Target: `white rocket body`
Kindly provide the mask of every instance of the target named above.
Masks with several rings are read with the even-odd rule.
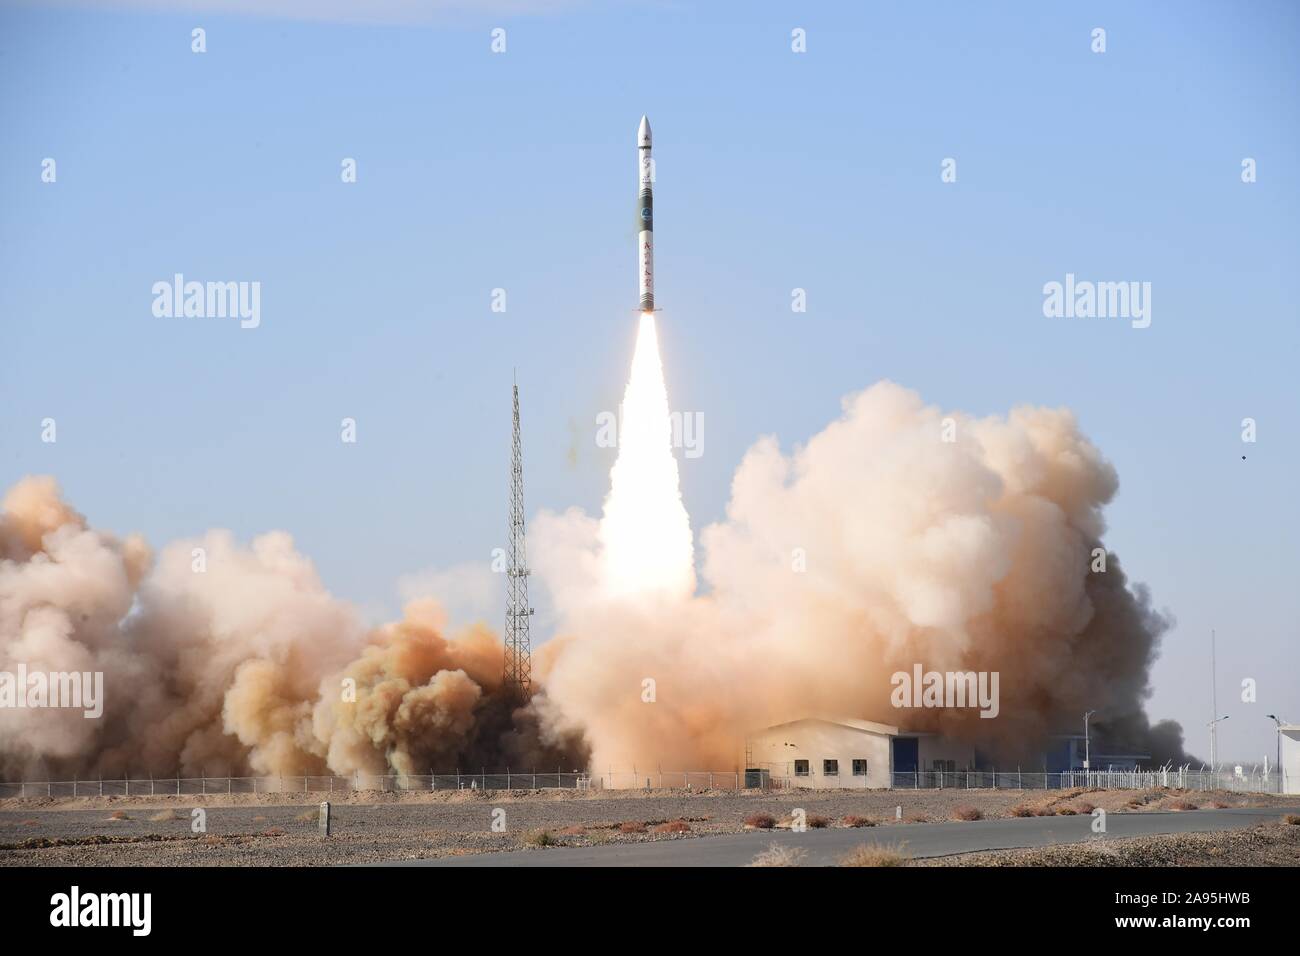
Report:
[[[642,312],[654,312],[653,217],[653,191],[654,167],[651,151],[652,143],[650,126],[647,117],[643,116],[638,130],[639,186],[638,213],[637,217],[638,239],[639,307]]]

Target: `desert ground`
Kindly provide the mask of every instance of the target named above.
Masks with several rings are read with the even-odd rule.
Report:
[[[397,862],[526,849],[544,853],[550,847],[692,839],[753,829],[787,829],[800,808],[810,828],[888,827],[898,829],[903,844],[907,827],[917,823],[1090,813],[1096,807],[1111,813],[1194,812],[1201,808],[1279,807],[1295,806],[1297,798],[1225,792],[1075,789],[1046,791],[976,790],[817,791],[474,791],[341,794],[332,802],[332,835],[323,839],[317,833],[318,795],[287,794],[132,797],[27,798],[0,800],[0,866],[195,865],[301,866]],[[1300,827],[1251,825],[1231,834],[1188,834],[1114,841],[1104,850],[1066,847],[970,854],[937,862],[991,865],[1063,865],[1093,861],[1078,854],[1107,854],[1101,862],[1124,865],[1154,851],[1221,864],[1247,860],[1300,864],[1297,840]],[[202,810],[203,831],[194,832],[195,810]]]

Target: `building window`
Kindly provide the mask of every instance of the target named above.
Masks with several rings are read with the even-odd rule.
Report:
[[[838,776],[838,761],[836,760],[827,759],[823,761],[823,776]]]
[[[808,776],[810,772],[808,760],[794,760],[794,772],[796,776]]]
[[[856,758],[852,762],[852,772],[854,776],[865,776],[868,772],[868,763],[866,759]]]

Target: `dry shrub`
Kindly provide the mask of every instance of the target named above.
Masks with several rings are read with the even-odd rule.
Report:
[[[1068,806],[1062,806],[1057,809],[1057,815],[1068,816],[1078,815],[1075,809]]]
[[[755,856],[753,860],[749,865],[753,867],[794,867],[799,866],[806,855],[806,851],[802,848],[786,847],[773,843],[764,851]]]
[[[1205,808],[1216,809],[1226,809],[1229,805],[1223,801],[1217,800],[1213,800],[1205,804]]]
[[[525,834],[523,838],[524,845],[542,847],[555,845],[557,842],[554,836],[548,831],[542,829],[531,831]]]
[[[1300,826],[1300,814],[1285,814],[1282,819],[1283,824]]]
[[[808,828],[816,829],[820,829],[829,827],[831,822],[828,817],[817,815],[811,815],[806,818],[806,824]]]
[[[163,822],[177,819],[177,815],[173,809],[164,809],[155,813],[149,817],[149,822]]]
[[[674,820],[662,823],[655,827],[653,832],[659,834],[665,834],[691,832],[691,828],[687,822],[683,820]]]
[[[918,812],[914,812],[906,815],[903,819],[903,823],[926,823],[930,822],[930,818],[926,814]]]
[[[1168,801],[1165,805],[1165,809],[1171,810],[1176,812],[1197,810],[1198,806],[1194,803],[1185,799],[1179,798]]]
[[[983,813],[976,807],[969,805],[961,805],[954,808],[952,815],[955,820],[968,821],[975,821],[983,819]]]
[[[1025,804],[1017,804],[1010,809],[1010,815],[1014,817],[1026,818],[1036,816],[1036,809]]]
[[[132,818],[123,810],[116,810],[108,817],[109,821],[127,821]]]
[[[619,832],[627,834],[645,833],[647,828],[645,823],[640,821],[625,821],[619,825]]]
[[[1087,801],[1080,801],[1074,806],[1077,812],[1084,815],[1091,814],[1095,809],[1095,805]]]
[[[770,829],[775,826],[776,822],[775,818],[771,815],[766,813],[755,813],[746,818],[744,822],[746,826],[758,829]]]
[[[840,860],[839,865],[843,867],[885,867],[904,866],[909,858],[905,850],[905,844],[880,845],[864,844],[851,851]]]
[[[877,825],[877,821],[872,818],[858,815],[846,815],[842,820],[842,824],[846,827],[856,828],[861,827],[873,827]]]

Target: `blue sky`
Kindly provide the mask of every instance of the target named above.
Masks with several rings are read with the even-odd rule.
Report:
[[[290,530],[333,591],[377,615],[397,611],[402,576],[486,560],[504,537],[511,372],[523,394],[528,509],[600,508],[612,456],[594,444],[596,414],[618,407],[634,339],[635,125],[648,112],[655,129],[657,278],[661,340],[673,407],[704,413],[704,455],[681,461],[684,497],[696,529],[722,516],[734,467],[757,436],[775,433],[788,450],[834,418],[842,395],[890,377],[938,405],[988,415],[1021,403],[1069,406],[1121,475],[1106,542],[1177,620],[1155,669],[1151,715],[1182,720],[1192,750],[1207,751],[1210,628],[1219,630],[1220,753],[1250,759],[1272,752],[1271,710],[1300,722],[1297,304],[1300,204],[1300,6],[1278,3],[521,3],[425,14],[391,0],[377,22],[354,23],[293,0],[271,0],[271,16],[228,15],[199,0],[172,14],[145,0],[5,5],[0,17],[0,483],[49,472],[97,526],[144,533],[156,545],[218,525],[246,538],[273,527]],[[262,282],[262,325],[154,318],[150,287],[174,275]],[[1152,324],[1043,317],[1041,286],[1065,277],[1152,282]],[[1235,701],[1244,677],[1259,681],[1258,704]],[[339,442],[341,418],[358,420],[357,445]],[[357,159],[358,183],[340,183],[342,158]],[[791,28],[807,29],[808,53],[791,53]],[[507,30],[507,53],[490,53],[491,28]],[[792,288],[807,289],[808,313],[790,312]],[[1258,442],[1243,446],[1240,421],[1257,419]],[[58,443],[39,441],[44,417],[57,419]],[[943,158],[957,159],[958,182],[939,181]],[[1257,160],[1258,182],[1241,183],[1242,158]],[[207,53],[190,52],[193,27],[207,30]],[[43,158],[57,160],[57,184],[40,182]],[[491,289],[507,289],[507,312],[490,311]],[[1092,28],[1107,29],[1107,52],[1090,51]]]

